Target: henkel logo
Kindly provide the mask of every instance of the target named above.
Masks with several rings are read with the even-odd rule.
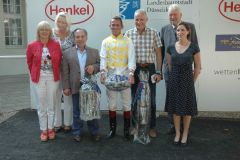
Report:
[[[45,9],[45,13],[48,18],[53,21],[55,20],[56,15],[60,12],[66,12],[70,15],[72,23],[73,24],[77,24],[82,23],[87,21],[93,16],[94,12],[94,7],[92,3],[88,0],[52,0],[46,5]]]
[[[218,8],[221,15],[226,18],[233,21],[240,22],[240,0],[223,0],[219,3],[219,7]]]

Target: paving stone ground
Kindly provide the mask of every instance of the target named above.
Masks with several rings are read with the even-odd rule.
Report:
[[[199,118],[194,118],[191,125],[191,132],[187,147],[183,148],[172,144],[174,135],[167,135],[168,123],[166,116],[161,116],[157,118],[157,123],[158,137],[151,140],[151,143],[147,145],[136,144],[131,141],[130,142],[123,140],[123,128],[122,115],[118,115],[117,119],[118,123],[117,136],[109,141],[105,137],[109,129],[108,118],[104,111],[100,123],[100,133],[102,137],[101,141],[97,143],[92,141],[89,136],[86,127],[82,143],[73,142],[71,133],[59,133],[56,140],[45,143],[40,142],[39,136],[40,132],[36,111],[30,109],[30,101],[29,80],[28,75],[18,75],[16,76],[0,76],[0,86],[1,90],[0,95],[0,160],[78,160],[76,159],[85,160],[240,160],[240,119],[235,119]]]
[[[40,134],[38,120],[36,111],[30,110],[22,110],[4,122],[0,124],[0,160],[55,160],[53,159],[62,160],[116,160],[239,160],[240,154],[240,120],[228,119],[220,119],[196,118],[192,121],[191,132],[187,146],[183,148],[172,144],[174,136],[166,134],[168,128],[166,116],[157,118],[157,123],[158,137],[151,140],[151,143],[147,145],[138,144],[126,141],[123,138],[123,126],[122,115],[117,116],[118,125],[116,137],[110,140],[105,138],[108,131],[108,116],[104,113],[100,122],[100,134],[103,139],[99,142],[93,142],[88,133],[86,127],[84,132],[83,139],[79,144],[73,141],[71,133],[58,133],[56,140],[50,141],[46,143],[40,142],[39,135]]]

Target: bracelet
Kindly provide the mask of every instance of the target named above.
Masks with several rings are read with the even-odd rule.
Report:
[[[134,73],[133,72],[129,72],[130,77],[131,76],[134,76]]]
[[[157,69],[155,73],[159,75],[162,75],[162,71],[158,70]]]

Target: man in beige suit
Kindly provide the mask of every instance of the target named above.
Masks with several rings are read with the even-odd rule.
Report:
[[[96,74],[99,70],[100,61],[99,54],[98,50],[86,46],[87,38],[87,30],[79,28],[74,31],[73,30],[75,45],[63,52],[63,61],[62,65],[63,75],[63,90],[64,94],[68,96],[68,95],[72,94],[73,106],[73,124],[72,126],[73,130],[74,140],[78,142],[81,140],[81,135],[83,126],[83,122],[80,118],[79,99],[80,80],[86,75]],[[91,121],[87,121],[88,127],[91,134],[95,141],[99,141],[100,137],[98,133],[99,127],[97,118]]]

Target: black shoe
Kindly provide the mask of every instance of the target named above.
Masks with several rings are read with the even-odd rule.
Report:
[[[176,134],[175,133],[175,129],[176,128],[172,127],[168,130],[167,134],[170,135]]]
[[[60,126],[58,127],[54,127],[54,131],[57,133],[58,133],[62,131],[62,127]]]
[[[80,142],[81,140],[81,136],[77,135],[72,138],[77,142]]]
[[[177,137],[175,137],[173,142],[174,145],[179,145],[181,141],[181,140],[180,136],[178,140],[176,139],[175,138]]]
[[[186,147],[187,146],[187,142],[183,143],[182,142],[180,143],[181,147]]]
[[[97,135],[92,135],[92,139],[97,142],[101,140],[101,139],[100,135],[96,134]]]
[[[72,128],[69,126],[65,126],[62,128],[65,133],[67,133],[71,132]]]
[[[109,134],[107,136],[108,139],[110,139],[114,137],[115,135],[115,131],[110,130]]]
[[[186,147],[187,145],[187,141],[185,142],[180,142],[181,147]]]
[[[187,140],[186,142],[182,142],[181,140],[180,144],[182,147],[186,147],[187,145]]]
[[[124,132],[124,138],[129,141],[131,138],[130,134],[128,133],[130,132],[125,133],[127,132]]]
[[[173,144],[176,145],[176,146],[180,144],[180,140],[178,141],[174,141]]]

